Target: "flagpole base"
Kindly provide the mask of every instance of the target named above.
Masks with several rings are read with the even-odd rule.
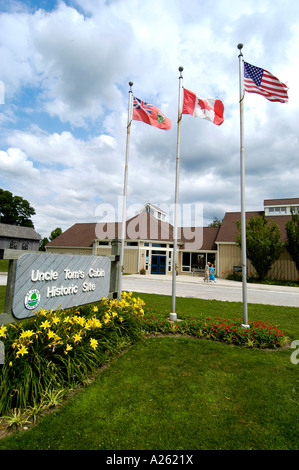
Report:
[[[175,313],[170,313],[169,320],[172,321],[177,321],[177,314]]]
[[[246,329],[250,328],[250,325],[246,324],[241,324],[241,327]]]

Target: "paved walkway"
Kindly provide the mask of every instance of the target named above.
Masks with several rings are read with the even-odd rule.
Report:
[[[204,282],[203,277],[195,276],[184,276],[180,275],[176,277],[176,297],[187,297],[203,299],[242,302],[242,282],[230,281],[223,279],[216,279],[216,283],[208,283]],[[295,287],[273,286],[257,284],[247,284],[247,299],[249,303],[276,305],[299,307],[299,287]],[[172,295],[172,275],[145,275],[134,274],[123,276],[122,290],[167,295]],[[0,285],[6,285],[7,280],[7,276],[0,273]]]
[[[176,297],[189,297],[206,299],[211,300],[234,301],[238,302],[242,300],[242,283],[237,281],[232,281],[217,278],[215,283],[209,282],[204,282],[203,277],[195,276],[179,276],[176,277]],[[275,286],[247,283],[247,299],[249,303],[276,305],[299,307],[299,287],[293,287]],[[152,275],[148,274],[144,275],[134,274],[123,276],[122,286],[123,290],[147,293],[152,293],[166,295],[172,295],[172,275]]]

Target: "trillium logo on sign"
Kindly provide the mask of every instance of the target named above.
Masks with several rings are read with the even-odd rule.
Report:
[[[40,294],[39,290],[35,289],[31,289],[26,295],[24,301],[24,302],[26,309],[32,310],[36,307],[37,307],[40,302],[41,297]]]

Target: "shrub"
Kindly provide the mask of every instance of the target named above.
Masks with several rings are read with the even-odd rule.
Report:
[[[143,301],[133,298],[131,294],[124,293],[120,301],[103,299],[100,303],[65,310],[49,311],[42,309],[33,318],[0,327],[0,337],[5,343],[5,363],[0,369],[0,415],[12,408],[22,408],[36,404],[47,391],[73,387],[85,380],[88,375],[98,367],[104,364],[111,355],[115,355],[127,345],[139,340],[142,334],[140,323],[136,320],[143,314]]]

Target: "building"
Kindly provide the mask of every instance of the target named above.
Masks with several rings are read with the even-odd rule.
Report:
[[[217,275],[224,278],[233,271],[233,266],[240,266],[242,257],[240,248],[236,244],[236,237],[238,233],[237,226],[237,221],[241,220],[241,212],[228,212],[225,215],[215,241],[217,248]],[[291,199],[276,199],[264,201],[264,211],[246,212],[246,221],[255,216],[264,214],[267,219],[273,219],[277,224],[280,230],[281,237],[281,241],[285,243],[287,236],[285,227],[287,222],[291,217],[291,210],[298,213],[299,211],[299,198]],[[295,280],[299,279],[299,275],[294,262],[285,248],[279,260],[274,263],[268,275],[270,278]],[[256,272],[249,260],[247,260],[248,276],[255,276]]]
[[[242,257],[240,248],[236,245],[237,227],[237,221],[241,219],[241,212],[227,212],[224,217],[221,227],[181,227],[178,231],[178,245],[177,270],[179,274],[188,275],[204,275],[204,265],[209,261],[215,265],[217,276],[225,278],[229,273],[233,272],[234,266],[240,266]],[[172,274],[173,238],[173,227],[167,220],[167,214],[148,202],[140,212],[126,222],[126,234],[124,256],[124,273],[138,273],[142,269],[151,274]],[[59,253],[97,255],[109,255],[111,251],[111,243],[113,239],[120,236],[121,223],[111,222],[105,223],[79,223],[74,225],[52,241],[46,247],[46,252]],[[264,211],[246,212],[246,219],[263,214],[270,218],[274,217],[280,229],[282,242],[286,240],[285,224],[291,217],[291,209],[299,212],[299,198],[297,199],[288,199],[268,200],[264,201]],[[275,262],[270,273],[270,277],[281,279],[297,279],[299,274],[288,253],[285,249],[279,260]],[[249,275],[255,275],[255,270],[248,260],[248,271]]]
[[[3,259],[4,250],[8,249],[38,251],[41,237],[33,228],[21,226],[5,224],[0,223],[0,259]]]

